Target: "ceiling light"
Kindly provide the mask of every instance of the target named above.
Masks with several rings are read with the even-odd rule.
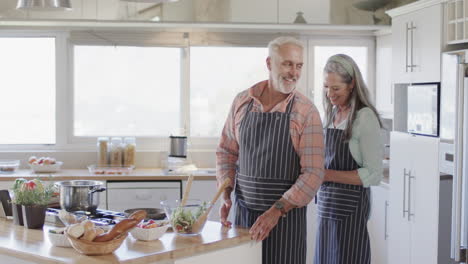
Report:
[[[18,0],[16,9],[25,9],[41,11],[62,10],[71,10],[71,4],[70,0]]]

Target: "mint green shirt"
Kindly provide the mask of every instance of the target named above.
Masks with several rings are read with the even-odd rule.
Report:
[[[358,173],[364,187],[368,187],[372,185],[379,185],[383,177],[383,166],[382,168],[383,150],[384,147],[381,138],[381,129],[378,120],[373,111],[370,108],[366,107],[358,111],[353,125],[351,138],[349,142],[350,153],[359,166]],[[346,120],[336,127],[336,129],[340,129],[345,130],[347,122]],[[335,128],[334,125],[330,124],[329,128]]]

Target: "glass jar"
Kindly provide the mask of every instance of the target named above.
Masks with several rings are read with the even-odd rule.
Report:
[[[135,137],[125,137],[124,140],[123,159],[123,165],[128,167],[131,166],[135,166],[136,146],[136,141]]]
[[[97,162],[98,166],[102,167],[108,165],[108,148],[109,138],[107,137],[98,137],[97,142]]]
[[[122,166],[123,156],[123,149],[122,138],[120,137],[112,137],[111,139],[109,155],[110,165],[113,166]]]

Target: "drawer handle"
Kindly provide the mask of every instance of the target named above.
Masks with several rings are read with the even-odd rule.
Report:
[[[148,200],[152,198],[152,195],[150,194],[137,194],[136,197],[136,199],[141,200]]]

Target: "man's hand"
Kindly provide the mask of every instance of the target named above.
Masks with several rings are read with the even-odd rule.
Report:
[[[251,228],[249,232],[251,235],[252,240],[261,241],[268,237],[268,236],[270,232],[277,224],[281,216],[281,212],[277,209],[273,208],[271,208],[265,212],[257,218],[256,222],[254,224]]]
[[[232,206],[232,202],[230,196],[231,196],[232,188],[228,187],[229,188],[226,188],[223,195],[223,199],[224,201],[221,207],[220,208],[220,219],[223,226],[229,227],[233,226],[231,222],[227,220],[230,210]]]

